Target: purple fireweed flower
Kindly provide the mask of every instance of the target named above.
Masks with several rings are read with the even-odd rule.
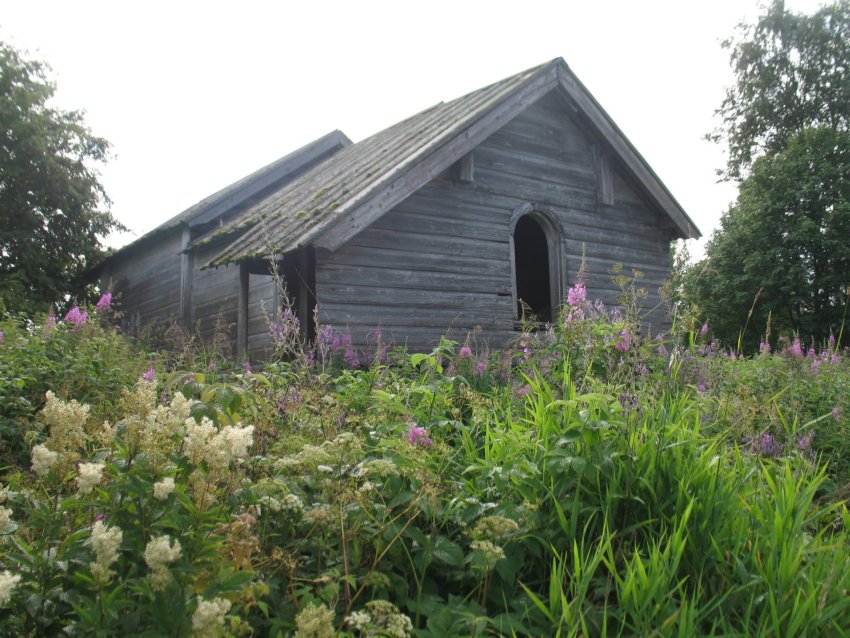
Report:
[[[631,337],[630,333],[628,329],[624,329],[615,343],[614,347],[621,352],[625,352],[629,350],[631,345]]]
[[[333,329],[331,325],[324,325],[319,333],[318,337],[318,341],[320,345],[324,345],[331,344],[334,339]]]
[[[706,323],[705,321],[700,330],[700,336],[704,336],[708,333],[709,329],[707,322]]]
[[[192,375],[188,375],[184,380],[184,385],[189,385],[187,384],[195,383],[196,381],[195,377]]]
[[[469,346],[464,345],[460,348],[459,355],[458,355],[460,359],[464,359],[471,358],[473,354]]]
[[[415,425],[408,430],[407,438],[410,445],[416,447],[430,447],[433,445],[433,441],[428,437],[428,431],[424,428]]]
[[[808,357],[812,358],[816,357],[816,351],[814,347],[810,347],[808,350],[807,355]]]
[[[252,367],[249,360],[246,359],[243,363],[242,366],[243,375],[248,376],[252,374]]]
[[[376,344],[380,343],[383,333],[381,328],[377,327],[371,334],[372,342]]]
[[[488,364],[488,360],[484,359],[479,361],[474,370],[474,374],[477,376],[483,376],[487,372]]]
[[[810,451],[812,442],[814,437],[814,432],[811,432],[805,436],[798,439],[797,443],[797,447],[799,451],[805,453]]]
[[[842,416],[842,410],[839,406],[835,406],[837,407],[834,407],[832,412],[835,422],[839,422],[841,420]]]
[[[781,452],[782,448],[781,444],[769,433],[763,433],[760,437],[748,439],[753,453],[763,456],[776,456]]]
[[[834,335],[830,334],[828,341],[830,348],[834,347],[836,343],[836,339]]]
[[[88,313],[80,310],[78,306],[74,306],[65,316],[63,320],[65,323],[73,324],[75,330],[79,328],[88,321]]]
[[[803,357],[803,352],[801,344],[799,338],[795,338],[793,342],[790,347],[790,351],[793,356],[798,357]]]
[[[105,292],[100,298],[95,307],[95,312],[107,312],[111,310],[112,298],[112,292]]]
[[[0,332],[0,343],[4,342],[5,338],[5,335],[3,331],[1,329]]]
[[[526,396],[530,393],[531,389],[530,384],[526,384],[517,388],[515,392],[515,396],[520,399]]]
[[[153,382],[155,378],[155,371],[153,367],[149,367],[147,371],[142,374],[143,379],[147,382]]]
[[[770,342],[760,342],[759,347],[759,352],[762,354],[770,354],[771,352],[771,347],[769,343]]]
[[[567,304],[574,307],[582,304],[586,301],[587,293],[585,286],[582,282],[578,282],[573,287],[568,290],[567,300]]]

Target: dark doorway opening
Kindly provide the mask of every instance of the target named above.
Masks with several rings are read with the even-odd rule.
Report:
[[[523,317],[523,303],[527,306],[526,313],[530,310],[536,321],[552,322],[552,309],[548,242],[544,230],[532,216],[526,215],[518,220],[514,232],[514,247],[518,316]]]

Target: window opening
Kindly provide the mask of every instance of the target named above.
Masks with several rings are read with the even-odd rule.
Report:
[[[525,313],[529,310],[537,321],[548,322],[553,321],[550,273],[549,247],[545,232],[539,223],[530,215],[525,215],[517,221],[514,231],[514,246],[517,301],[517,312],[519,317],[523,317],[523,303],[527,307]]]

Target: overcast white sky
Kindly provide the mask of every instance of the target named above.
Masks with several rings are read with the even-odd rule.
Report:
[[[453,98],[558,56],[562,56],[643,155],[708,238],[736,191],[731,185],[717,183],[714,170],[724,165],[723,149],[702,139],[714,125],[713,113],[732,79],[727,53],[719,45],[742,20],[751,21],[761,12],[757,0],[584,0],[488,2],[430,0],[426,2],[315,1],[311,2],[157,2],[5,0],[0,15],[0,37],[51,65],[61,107],[86,110],[89,128],[112,143],[114,158],[100,171],[115,214],[133,233],[109,240],[115,247],[128,242],[215,191],[321,135],[338,127],[355,142],[435,103]],[[823,3],[815,0],[785,0],[788,9],[811,12]]]

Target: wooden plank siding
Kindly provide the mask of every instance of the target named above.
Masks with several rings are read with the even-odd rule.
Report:
[[[574,284],[583,255],[590,295],[614,304],[619,291],[609,272],[615,263],[622,263],[626,275],[637,269],[645,274],[639,285],[647,290],[646,309],[661,305],[658,290],[669,271],[669,243],[673,235],[642,193],[623,177],[623,169],[611,156],[606,197],[600,199],[597,164],[600,140],[590,138],[563,96],[554,90],[483,141],[472,153],[474,170],[472,182],[458,181],[456,170],[449,170],[414,193],[333,252],[317,252],[316,282],[321,321],[351,331],[353,343],[365,347],[370,333],[379,324],[388,338],[417,349],[430,349],[444,334],[461,341],[478,326],[492,347],[502,346],[514,336],[510,223],[512,212],[530,201],[543,208],[561,225],[566,267],[565,285]],[[665,320],[660,312],[650,318],[657,323]]]
[[[137,335],[152,328],[162,327],[180,320],[181,304],[181,252],[182,240],[179,228],[167,234],[154,244],[125,253],[111,263],[108,270],[101,277],[101,286],[112,291],[116,296],[120,309],[124,314],[121,326],[127,334]]]

